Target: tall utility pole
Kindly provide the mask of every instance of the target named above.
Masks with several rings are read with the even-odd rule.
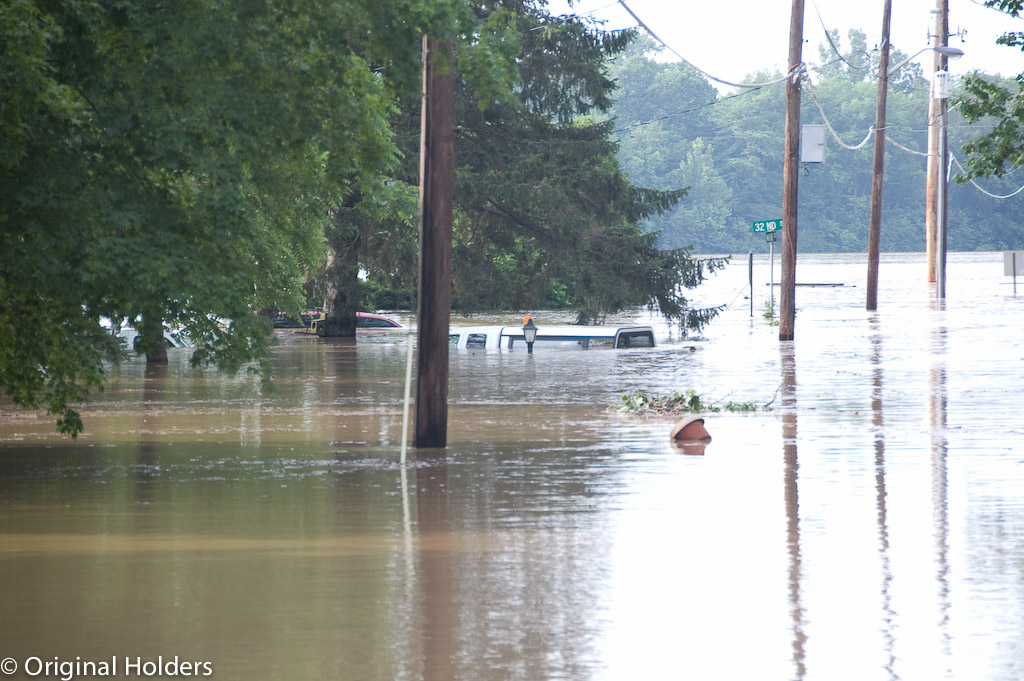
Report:
[[[782,265],[782,276],[781,280],[779,341],[793,340],[795,319],[795,273],[797,246],[798,183],[799,161],[800,100],[801,96],[804,0],[792,0],[791,26],[789,50],[789,78],[787,82],[784,166]]]
[[[870,210],[867,289],[866,309],[872,311],[877,309],[878,272],[880,252],[880,242],[886,130],[886,114],[890,44],[889,36],[890,32],[891,0],[885,0],[884,5],[876,106],[876,121],[874,131],[873,177]]]
[[[451,43],[439,43],[425,36],[423,40],[423,84],[421,126],[420,191],[420,261],[419,272],[417,385],[414,448],[446,448],[449,351],[448,344],[451,292],[454,173],[454,49]]]
[[[933,92],[929,101],[928,124],[928,149],[926,183],[926,254],[927,282],[932,284],[936,283],[936,248],[938,241],[937,233],[939,138],[941,132],[939,122],[945,113],[946,100],[935,97]],[[932,38],[932,48],[938,48],[948,46],[948,0],[936,0],[935,19]],[[933,78],[935,72],[947,69],[948,57],[937,51],[933,51]]]

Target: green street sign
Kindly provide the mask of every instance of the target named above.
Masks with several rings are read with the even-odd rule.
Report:
[[[769,242],[775,242],[777,239],[777,233],[776,231],[773,231],[766,233],[766,241]]]
[[[782,220],[779,219],[772,220],[756,221],[752,223],[753,229],[753,233],[771,233],[782,229]]]

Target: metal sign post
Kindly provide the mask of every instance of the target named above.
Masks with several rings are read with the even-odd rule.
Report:
[[[754,306],[753,283],[753,251],[749,252],[748,267],[748,274],[750,294],[750,316],[754,317]]]
[[[777,236],[777,232],[781,230],[783,225],[782,219],[773,219],[771,220],[754,221],[752,224],[752,230],[754,234],[764,233],[769,246],[770,262],[770,316],[774,319],[774,260],[773,245]]]
[[[1024,251],[1004,251],[1004,275],[1009,276],[1013,276],[1013,291],[1015,296],[1017,291],[1016,278],[1018,274],[1024,274]]]

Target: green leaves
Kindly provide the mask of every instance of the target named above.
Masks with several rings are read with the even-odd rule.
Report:
[[[697,329],[715,313],[691,315],[682,290],[701,281],[703,270],[693,265],[685,251],[661,252],[654,247],[655,235],[643,234],[639,221],[669,210],[685,195],[686,189],[651,189],[634,186],[620,169],[611,121],[594,118],[610,107],[614,85],[606,66],[636,36],[632,32],[602,33],[567,17],[552,18],[527,8],[515,15],[520,51],[516,61],[520,82],[517,105],[480,110],[469,105],[473,95],[467,91],[459,106],[456,142],[457,174],[453,301],[461,309],[526,309],[555,303],[575,308],[579,322],[592,322],[629,307],[645,304],[659,309],[670,318]]]
[[[637,415],[677,415],[685,413],[701,413],[726,411],[739,412],[757,411],[758,407],[754,402],[744,402],[726,401],[720,405],[706,401],[692,389],[688,389],[684,392],[676,392],[669,396],[652,395],[642,390],[621,396],[621,402],[620,411],[631,413]]]
[[[968,122],[976,122],[988,119],[995,123],[991,131],[965,144],[963,149],[968,153],[967,168],[969,177],[1000,176],[1013,169],[1024,166],[1024,89],[1024,73],[1017,77],[1016,82],[986,77],[980,74],[971,74],[963,79],[963,95],[957,99],[961,113]]]
[[[456,108],[456,177],[453,258],[453,305],[460,310],[523,309],[554,305],[575,308],[580,321],[596,320],[631,306],[649,305],[696,329],[713,317],[714,310],[690,311],[683,293],[715,267],[691,262],[686,251],[660,252],[654,246],[655,235],[644,234],[639,221],[670,209],[687,193],[682,188],[651,189],[635,186],[620,169],[610,121],[595,118],[610,107],[614,85],[606,66],[636,36],[632,31],[611,33],[595,31],[576,17],[549,17],[536,3],[478,3],[479,27],[460,50]],[[414,233],[394,220],[376,219],[376,227],[364,226],[362,260],[378,298],[411,285],[402,273],[415,272]],[[395,122],[404,153],[403,178],[409,187],[415,184],[419,121],[411,111],[418,99]],[[502,59],[515,68],[498,71],[498,80],[480,81],[477,68],[492,74]],[[390,234],[389,248],[374,248],[384,234]]]
[[[329,213],[350,191],[374,189],[398,160],[390,123],[396,94],[416,87],[421,32],[437,30],[455,38],[472,19],[465,2],[420,0],[263,3],[184,0],[171,6],[155,0],[103,4],[87,0],[11,0],[0,7],[0,256],[1,309],[0,388],[27,407],[45,406],[58,416],[61,432],[76,433],[83,425],[71,406],[103,383],[102,365],[113,356],[104,345],[99,316],[136,320],[142,316],[184,326],[201,345],[193,359],[235,370],[264,355],[267,325],[252,312],[265,308],[298,308],[306,274],[317,267],[326,255],[323,232]],[[22,318],[33,310],[45,310],[45,330],[38,334],[16,333]]]

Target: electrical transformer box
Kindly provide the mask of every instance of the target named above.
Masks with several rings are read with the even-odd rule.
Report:
[[[825,126],[818,124],[806,124],[802,126],[801,135],[801,163],[823,163],[825,159]]]

